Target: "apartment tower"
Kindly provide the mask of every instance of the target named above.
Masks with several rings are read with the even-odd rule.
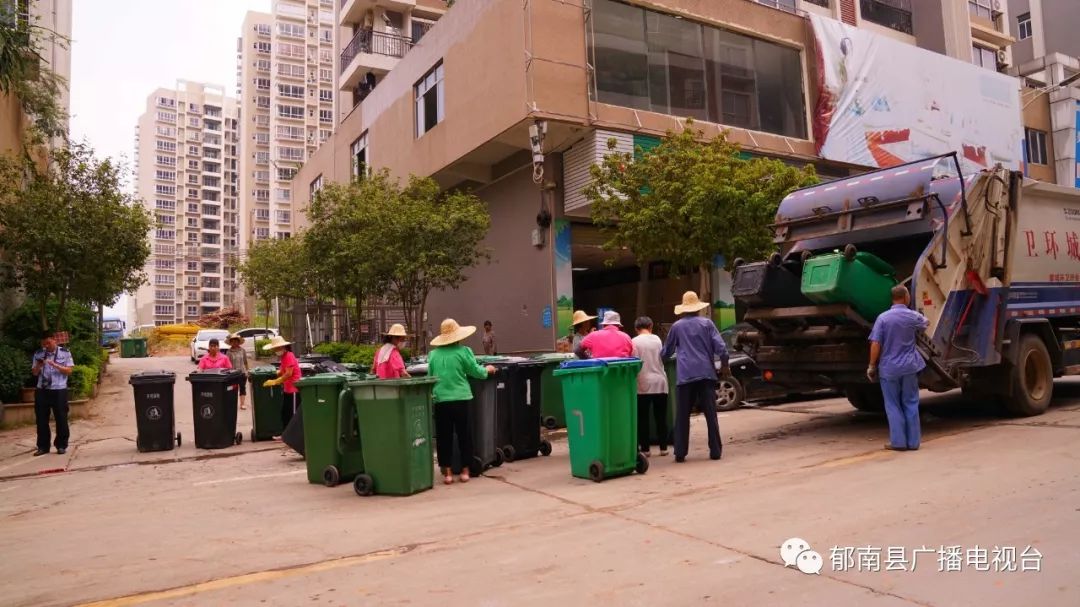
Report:
[[[150,282],[137,291],[134,304],[136,325],[158,325],[193,321],[202,315],[242,303],[231,261],[237,251],[239,218],[237,188],[239,177],[238,149],[239,117],[236,101],[220,86],[179,80],[175,89],[158,89],[148,96],[146,110],[139,119],[136,134],[137,194],[155,217],[151,236],[152,250],[146,271]]]

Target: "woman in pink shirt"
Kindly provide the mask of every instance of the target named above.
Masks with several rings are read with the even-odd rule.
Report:
[[[276,336],[262,349],[271,351],[280,358],[277,378],[265,381],[263,387],[282,385],[284,394],[282,404],[281,416],[283,424],[282,428],[287,427],[293,416],[300,407],[299,391],[295,384],[301,377],[301,372],[298,361],[292,350],[292,344],[280,336]]]
[[[373,363],[374,372],[379,379],[394,379],[411,377],[406,371],[404,361],[399,349],[407,336],[404,326],[400,324],[393,324],[384,336],[384,343],[375,355]]]
[[[198,370],[219,369],[233,369],[232,365],[229,359],[226,355],[220,353],[220,345],[218,339],[211,339],[208,343],[208,347],[207,354],[200,358],[198,365]]]
[[[588,334],[575,349],[575,354],[580,358],[600,358],[617,357],[622,358],[631,356],[633,351],[633,344],[630,337],[622,331],[621,318],[617,312],[609,310],[605,313],[601,325],[603,329]]]

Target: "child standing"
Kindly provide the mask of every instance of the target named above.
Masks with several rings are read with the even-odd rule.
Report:
[[[642,359],[642,366],[637,378],[638,404],[638,434],[639,450],[648,457],[651,451],[649,431],[649,416],[651,411],[657,431],[661,457],[667,455],[668,426],[667,422],[668,382],[661,357],[662,343],[659,337],[652,333],[653,323],[649,317],[644,316],[636,319],[635,326],[638,335],[632,339],[633,349],[632,356]]]
[[[428,354],[429,376],[439,378],[433,389],[436,429],[436,448],[444,484],[452,484],[454,479],[452,467],[454,436],[456,435],[462,460],[462,467],[459,473],[460,482],[466,482],[471,478],[468,463],[472,457],[472,440],[469,424],[468,408],[473,396],[468,378],[482,379],[495,372],[495,368],[489,365],[485,367],[478,364],[472,349],[459,343],[477,331],[475,326],[462,327],[454,319],[446,319],[441,323],[439,335],[430,342],[434,349]]]

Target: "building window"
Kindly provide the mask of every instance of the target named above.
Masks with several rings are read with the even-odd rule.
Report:
[[[269,35],[271,32],[271,28],[269,24],[256,24],[254,29],[258,34],[263,35]]]
[[[192,306],[188,305],[190,306],[186,306],[186,314],[189,316],[199,316],[199,310],[198,306]]]
[[[269,163],[269,152],[261,151],[255,153],[255,161],[257,165],[265,165]]]
[[[278,45],[278,55],[283,57],[304,58],[304,46],[299,44],[282,43]]]
[[[264,183],[269,181],[269,170],[259,170],[254,172],[254,178],[256,182],[260,182]]]
[[[1025,131],[1027,146],[1027,161],[1032,164],[1047,165],[1048,163],[1046,144],[1046,132],[1028,128]]]
[[[1030,13],[1025,13],[1017,16],[1018,24],[1018,36],[1021,41],[1032,36],[1032,25]]]
[[[595,74],[591,89],[599,102],[666,114],[695,118],[721,124],[805,139],[807,135],[802,66],[799,51],[763,40],[609,0],[596,0],[592,14],[590,55],[595,57]]]
[[[368,162],[367,153],[368,142],[367,133],[364,133],[356,140],[350,146],[352,158],[352,174],[354,178],[363,178],[367,173]]]
[[[265,239],[269,238],[270,232],[269,227],[260,227],[255,229],[255,235],[257,239]]]
[[[255,78],[254,81],[257,89],[264,90],[269,90],[270,86],[270,78]]]
[[[277,148],[278,154],[278,159],[288,161],[304,161],[304,149],[284,146],[280,146]]]
[[[270,138],[269,133],[263,132],[257,132],[255,135],[255,140],[257,144],[262,145],[268,145]]]
[[[997,71],[997,53],[993,50],[976,45],[972,45],[972,63],[978,66]]]
[[[795,11],[795,0],[757,0],[758,3],[789,12],[794,13]]]
[[[157,164],[168,166],[176,166],[176,157],[156,155],[156,160]]]
[[[175,100],[167,97],[158,97],[157,104],[164,107],[175,107],[176,103]]]
[[[969,0],[968,2],[970,14],[989,20],[993,20],[993,4],[994,0]]]
[[[160,151],[171,152],[176,152],[177,148],[177,144],[175,142],[159,140],[156,143],[156,149]]]
[[[333,110],[328,110],[320,109],[319,112],[319,122],[326,123],[333,123]]]
[[[420,137],[443,120],[444,114],[444,107],[443,66],[440,62],[436,67],[426,74],[422,80],[415,85],[416,125],[416,136]]]
[[[298,78],[303,78],[305,74],[305,66],[286,63],[278,63],[278,72],[279,76]]]
[[[328,90],[319,90],[319,97],[320,101],[327,102],[332,102],[332,91]]]
[[[176,113],[159,111],[156,114],[157,121],[158,120],[171,123],[176,123]]]
[[[286,125],[277,125],[277,134],[279,138],[293,140],[302,141],[304,138],[304,131],[303,127]]]
[[[304,110],[303,106],[298,106],[279,104],[277,106],[278,115],[283,118],[304,119]]]
[[[288,182],[292,180],[298,170],[294,168],[284,167],[278,167],[276,173],[278,181]]]
[[[264,71],[268,72],[271,68],[271,61],[266,59],[260,59],[255,62],[255,66],[258,71]]]
[[[171,185],[155,184],[155,190],[156,194],[166,196],[175,196],[176,192],[176,186]]]
[[[911,0],[860,0],[861,15],[863,19],[909,35],[913,34]]]
[[[269,221],[269,209],[257,208],[259,209],[255,209],[255,219],[258,221]]]
[[[292,212],[288,211],[279,210],[275,212],[275,218],[277,223],[282,224],[287,224],[291,222],[291,213]]]
[[[304,86],[280,84],[278,86],[278,92],[281,96],[290,98],[301,99],[304,97]]]
[[[310,183],[309,188],[309,195],[313,198],[323,187],[323,177],[321,173]]]
[[[319,80],[326,82],[331,82],[333,78],[333,70],[324,68],[319,68]]]
[[[278,22],[278,34],[282,36],[300,38],[304,38],[306,34],[304,25],[285,22]]]
[[[260,53],[270,53],[271,49],[271,42],[255,42],[254,45],[255,50]]]
[[[162,210],[175,210],[176,206],[176,202],[171,200],[156,199],[155,204],[155,208]]]
[[[254,189],[254,194],[256,201],[268,202],[270,197],[270,193],[268,189]]]
[[[291,198],[291,190],[284,188],[275,188],[275,200],[281,202],[288,202]]]
[[[176,137],[176,131],[175,127],[169,127],[157,125],[156,128],[156,132],[158,136],[172,137]]]
[[[156,222],[161,225],[175,225],[175,217],[171,215],[159,215],[161,214],[155,216]]]
[[[804,0],[805,2],[826,8],[829,8],[830,4],[830,0]]]

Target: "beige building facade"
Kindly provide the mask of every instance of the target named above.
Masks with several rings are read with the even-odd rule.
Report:
[[[604,251],[580,190],[588,165],[600,158],[609,138],[628,151],[682,127],[688,115],[711,137],[722,129],[749,154],[776,157],[797,164],[812,163],[825,176],[845,176],[855,167],[825,162],[817,155],[813,132],[814,100],[818,98],[815,43],[806,15],[814,11],[932,50],[936,44],[963,61],[972,61],[971,45],[982,25],[962,0],[948,0],[928,8],[907,0],[837,1],[670,0],[663,2],[590,0],[583,5],[552,0],[459,0],[341,121],[331,139],[306,162],[292,183],[293,199],[300,210],[323,183],[359,178],[364,167],[385,168],[401,179],[413,174],[433,176],[444,188],[469,188],[487,203],[493,224],[486,243],[494,253],[490,264],[471,270],[469,279],[459,290],[433,295],[425,325],[430,333],[446,315],[468,325],[493,320],[505,351],[550,350],[565,330],[568,303],[593,313],[610,306],[632,315],[637,283],[650,282],[647,311],[661,325],[671,320],[671,308],[685,287],[698,284],[695,276],[675,278],[676,272],[661,264],[639,269],[630,256]],[[535,168],[529,132],[533,125],[541,130],[542,175]],[[942,15],[948,3],[954,17],[950,31],[931,31],[924,25]],[[996,35],[1007,43],[1007,22],[998,17]],[[554,221],[537,220],[547,211]]]
[[[180,80],[174,89],[157,89],[147,99],[146,111],[139,118],[136,133],[136,193],[155,218],[151,235],[151,254],[146,269],[150,282],[139,288],[133,299],[136,326],[191,322],[202,315],[241,304],[242,295],[230,259],[237,253],[239,240],[239,109],[235,98],[228,96],[224,87]]]

